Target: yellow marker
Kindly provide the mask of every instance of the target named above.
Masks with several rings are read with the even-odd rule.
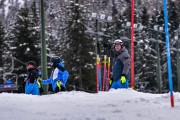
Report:
[[[110,67],[110,57],[108,57],[108,67]]]

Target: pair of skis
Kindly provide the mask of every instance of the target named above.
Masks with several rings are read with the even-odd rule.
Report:
[[[97,55],[96,60],[96,92],[101,91],[108,91],[109,89],[110,72],[110,57],[106,58],[108,57],[105,55],[104,56],[103,64],[103,68],[101,68],[101,60],[99,56],[100,55]],[[103,69],[103,73],[102,75],[102,70],[100,69]]]

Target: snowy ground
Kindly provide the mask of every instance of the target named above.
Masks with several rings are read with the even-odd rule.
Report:
[[[175,107],[173,108],[171,107],[169,94],[152,94],[137,92],[130,89],[123,89],[119,90],[112,90],[108,92],[100,92],[97,94],[93,94],[82,92],[73,91],[41,96],[35,96],[22,94],[2,93],[0,95],[0,120],[178,120],[180,117],[179,110],[180,112],[180,93],[174,93],[175,99]]]

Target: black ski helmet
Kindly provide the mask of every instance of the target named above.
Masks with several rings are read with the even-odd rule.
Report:
[[[55,64],[60,62],[61,61],[60,57],[56,56],[52,56],[54,57],[51,57],[50,62],[53,62]]]
[[[36,67],[36,63],[33,61],[29,61],[27,65],[34,65],[32,66]]]

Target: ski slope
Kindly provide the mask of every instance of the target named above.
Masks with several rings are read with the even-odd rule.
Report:
[[[74,91],[68,92],[63,92],[55,94],[40,96],[36,96],[23,94],[3,93],[0,94],[0,120],[179,120],[180,116],[179,112],[180,110],[180,93],[174,93],[175,99],[175,107],[173,108],[171,107],[169,94],[155,94],[143,93],[135,91],[131,89],[120,89],[118,90],[111,90],[108,92],[100,92],[96,94],[81,92]]]

